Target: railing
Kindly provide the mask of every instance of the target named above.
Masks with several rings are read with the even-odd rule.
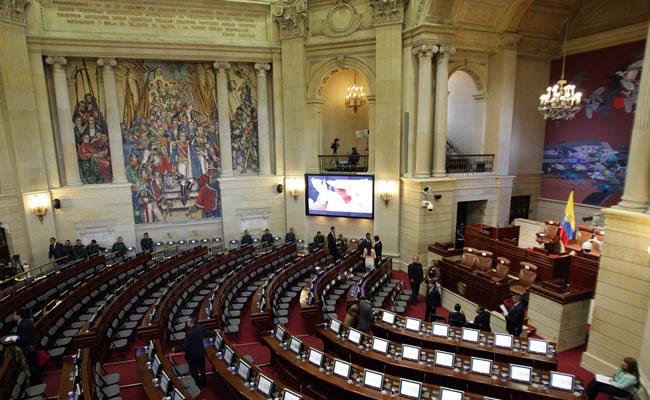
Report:
[[[68,256],[67,256],[49,261],[43,264],[29,269],[29,270],[18,273],[0,282],[0,288],[12,282],[25,280],[31,278],[36,279],[50,271],[52,268],[45,268],[51,264],[53,265],[59,261],[64,260],[68,258]]]
[[[463,154],[461,155],[447,155],[446,162],[446,170],[448,175],[453,176],[478,176],[493,175],[494,154]]]
[[[319,164],[321,173],[333,173],[368,172],[368,155],[319,155]]]

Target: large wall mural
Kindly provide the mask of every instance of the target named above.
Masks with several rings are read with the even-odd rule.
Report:
[[[573,120],[557,122],[548,121],[546,128],[542,186],[542,197],[563,201],[567,200],[571,190],[575,189],[576,202],[585,204],[608,207],[620,201],[625,180],[625,175],[643,58],[644,41],[641,41],[566,57],[566,74],[583,94],[583,107]],[[559,80],[561,60],[555,60],[551,67],[551,83]]]
[[[221,173],[221,150],[219,140],[219,118],[217,110],[216,75],[211,63],[157,62],[132,60],[119,62],[118,82],[123,82],[122,132],[127,180],[132,184],[132,198],[136,223],[143,224],[221,217],[221,199],[218,179]],[[241,173],[257,171],[257,127],[252,122],[255,100],[250,94],[254,81],[246,74],[249,70],[247,63],[230,71],[228,88],[231,113],[232,139],[232,153],[243,154],[237,161],[242,163],[239,169]]]

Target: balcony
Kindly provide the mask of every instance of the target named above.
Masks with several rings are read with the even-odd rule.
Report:
[[[364,173],[368,171],[368,155],[319,155],[319,164],[321,173],[345,174],[348,173]]]
[[[446,160],[446,171],[449,176],[486,176],[493,175],[494,154],[460,154],[456,155],[447,155]]]

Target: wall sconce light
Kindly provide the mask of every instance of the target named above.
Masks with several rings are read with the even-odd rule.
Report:
[[[290,178],[288,179],[287,180],[287,191],[294,199],[296,202],[300,194],[304,187],[304,182],[302,179],[298,178]]]
[[[392,185],[389,181],[385,180],[380,182],[379,187],[379,192],[381,200],[383,200],[386,206],[386,208],[392,199],[394,190],[393,189]]]
[[[47,214],[48,210],[48,199],[43,195],[35,195],[32,199],[30,205],[36,217],[37,215],[42,225],[43,219]]]

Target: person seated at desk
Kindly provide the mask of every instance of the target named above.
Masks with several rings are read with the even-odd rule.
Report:
[[[603,382],[603,377],[596,376],[586,387],[586,392],[588,400],[595,400],[599,393],[603,393],[612,395],[614,399],[628,399],[636,392],[639,386],[639,375],[637,362],[634,358],[626,357],[620,367],[616,369],[614,376],[608,379],[608,382]]]
[[[263,242],[268,245],[270,245],[272,244],[274,240],[273,236],[270,232],[269,229],[265,229],[265,232],[262,237],[262,242]]]
[[[117,238],[117,242],[113,244],[111,251],[111,252],[115,253],[116,252],[118,256],[123,257],[127,254],[127,248],[125,244],[123,243],[123,239],[121,236]]]
[[[313,240],[313,243],[319,246],[325,242],[325,238],[323,234],[322,234],[319,230]]]
[[[346,240],[343,236],[342,234],[339,234],[336,241],[337,252],[340,256],[341,255],[345,254],[346,248]]]
[[[454,307],[455,311],[450,313],[449,316],[449,324],[453,326],[464,327],[466,324],[466,318],[464,314],[461,309],[461,305],[457,303]]]
[[[153,242],[151,238],[150,239],[148,233],[145,232],[143,237],[141,240],[141,250],[144,252],[153,252]]]
[[[292,226],[289,231],[285,236],[285,244],[292,243],[296,241],[296,237],[294,232],[294,228]]]
[[[477,312],[477,316],[472,323],[478,327],[482,331],[491,332],[490,321],[491,314],[487,311],[483,305],[478,305],[476,312]]]
[[[240,242],[242,247],[246,245],[252,245],[253,241],[252,237],[251,236],[248,231],[249,230],[245,230],[244,233],[244,234]]]

